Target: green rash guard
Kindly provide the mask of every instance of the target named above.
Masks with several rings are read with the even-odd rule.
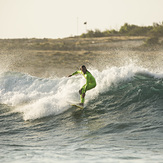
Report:
[[[71,75],[81,74],[85,77],[86,81],[86,84],[81,88],[82,90],[82,94],[80,95],[81,101],[81,103],[84,103],[84,98],[82,96],[83,93],[87,93],[85,92],[95,87],[96,85],[96,80],[95,79],[89,71],[87,70],[85,74],[81,71],[80,70],[75,72]]]

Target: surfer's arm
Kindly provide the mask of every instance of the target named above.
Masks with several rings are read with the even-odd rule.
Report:
[[[67,77],[70,77],[77,74],[82,74],[82,72],[81,71],[77,71],[72,74]]]

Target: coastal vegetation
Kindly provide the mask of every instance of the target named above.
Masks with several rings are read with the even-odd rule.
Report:
[[[142,40],[142,46],[150,47],[151,46],[162,46],[163,44],[163,22],[161,23],[153,23],[153,26],[146,26],[148,27],[143,26],[131,25],[127,23],[124,24],[119,30],[119,31],[113,29],[111,30],[100,31],[99,29],[94,30],[88,30],[87,33],[84,33],[79,36],[69,37],[70,38],[56,39],[50,39],[46,38],[42,39],[31,38],[31,39],[26,38],[22,39],[0,39],[0,44],[1,50],[21,49],[28,50],[48,50],[69,51],[87,51],[98,50],[102,49],[115,48],[109,44],[121,41],[136,40]]]
[[[126,23],[122,26],[121,27],[119,30],[119,31],[113,29],[111,30],[99,31],[101,30],[95,29],[94,31],[92,30],[88,30],[87,33],[83,33],[81,36],[82,38],[97,37],[101,37],[118,36],[155,36],[159,37],[163,36],[163,22],[161,23],[153,23],[153,26],[143,26],[131,25],[127,23]]]
[[[163,22],[159,23],[153,23],[153,26],[145,26],[131,25],[127,23],[124,24],[119,30],[119,31],[113,29],[111,30],[100,31],[99,29],[92,30],[88,30],[87,33],[83,33],[80,37],[85,38],[104,37],[119,36],[147,36],[148,38],[144,41],[144,45],[148,46],[149,45],[154,45],[159,44],[159,38],[162,37],[163,37]],[[160,43],[163,44],[163,42]]]

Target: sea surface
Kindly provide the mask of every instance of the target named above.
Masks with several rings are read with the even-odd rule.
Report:
[[[55,163],[61,163],[65,162],[76,163],[136,163],[163,163],[163,71],[154,71],[132,64],[133,63],[119,67],[114,66],[106,68],[100,71],[94,68],[88,68],[97,80],[97,87],[86,93],[86,100],[85,107],[82,111],[71,106],[70,103],[80,102],[78,91],[86,81],[81,75],[70,77],[56,77],[42,78],[30,75],[26,73],[10,71],[0,72],[0,162],[7,163]]]

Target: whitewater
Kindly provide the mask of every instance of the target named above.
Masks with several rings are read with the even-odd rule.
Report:
[[[78,90],[84,85],[85,80],[81,75],[74,76],[70,78],[66,77],[56,77],[42,78],[30,75],[26,73],[10,71],[5,71],[0,73],[0,120],[1,124],[0,137],[0,158],[1,162],[16,162],[14,163],[24,162],[88,162],[163,162],[163,75],[162,71],[154,71],[138,66],[133,63],[119,67],[114,66],[105,68],[101,71],[95,68],[89,67],[88,69],[96,79],[97,84],[96,88],[91,90],[86,93],[85,110],[78,110],[69,104],[80,101]]]

